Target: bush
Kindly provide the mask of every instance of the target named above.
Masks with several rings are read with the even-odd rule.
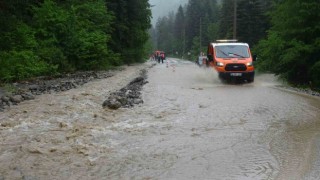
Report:
[[[18,80],[24,79],[36,76],[44,75],[48,75],[56,72],[57,67],[55,66],[51,66],[45,62],[41,61],[38,56],[37,56],[31,51],[12,51],[8,52],[2,52],[0,55],[0,81],[4,82],[8,82]]]
[[[318,62],[314,64],[315,65],[311,68],[310,75],[312,80],[312,84],[315,88],[320,89],[320,61],[318,61]]]

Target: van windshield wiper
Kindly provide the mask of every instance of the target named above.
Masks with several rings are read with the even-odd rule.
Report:
[[[232,53],[227,53],[230,54],[235,55],[242,58],[246,58],[243,56],[238,54]]]
[[[229,55],[223,51],[219,49],[216,49],[225,55],[227,57],[229,57]]]

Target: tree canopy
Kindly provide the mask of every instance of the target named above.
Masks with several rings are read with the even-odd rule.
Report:
[[[52,75],[57,73],[77,71],[78,70],[100,70],[107,69],[113,66],[138,62],[142,62],[146,57],[146,53],[145,43],[149,40],[148,31],[150,27],[151,12],[148,0],[98,0],[94,1],[72,0],[59,1],[43,0],[6,1],[0,0],[0,20],[1,24],[0,31],[0,82],[8,82],[32,77],[42,75]]]
[[[267,38],[261,40],[255,50],[255,52],[259,54],[260,58],[259,64],[261,69],[273,72],[279,75],[293,83],[298,84],[309,84],[314,87],[320,88],[320,39],[319,35],[320,31],[320,5],[318,0],[299,1],[295,0],[287,0],[283,1],[276,2],[274,9],[269,13],[271,21],[272,27],[269,29]]]
[[[204,53],[207,43],[212,42],[218,39],[232,39],[234,30],[234,20],[235,16],[234,12],[235,2],[237,2],[236,21],[237,19],[236,38],[241,42],[245,42],[249,44],[255,54],[259,57],[256,66],[258,70],[272,72],[295,84],[305,84],[310,85],[316,88],[320,88],[320,41],[319,37],[320,25],[320,4],[318,0],[309,0],[305,1],[291,0],[226,0],[222,1],[210,0],[189,0],[188,4],[184,7],[179,7],[175,14],[165,17],[159,19],[153,34],[158,38],[154,38],[158,43],[156,48],[167,50],[170,46],[170,52],[177,52],[185,57],[188,51],[192,55],[187,57],[191,60],[198,56],[201,51]]]

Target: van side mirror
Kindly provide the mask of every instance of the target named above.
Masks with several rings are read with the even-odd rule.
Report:
[[[209,62],[213,61],[213,56],[211,54],[207,54],[207,55]]]
[[[258,58],[257,55],[253,55],[253,61],[257,61]]]

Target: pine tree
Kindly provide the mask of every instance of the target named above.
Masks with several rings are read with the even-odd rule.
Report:
[[[249,1],[241,1],[238,3],[237,24],[238,24],[237,29],[237,39],[240,41],[247,42],[250,46],[254,46],[257,42],[265,36],[266,28],[267,17],[263,14],[265,13],[264,8],[261,0],[251,0]]]
[[[189,0],[189,3],[187,7],[186,16],[186,49],[189,51],[191,49],[193,42],[193,38],[197,36],[199,37],[200,31],[200,20],[202,17],[201,6],[200,1],[196,0]]]
[[[149,39],[148,30],[151,26],[151,14],[150,5],[147,0],[107,0],[107,5],[109,9],[113,12],[116,18],[112,26],[113,30],[112,37],[112,48],[114,52],[119,52],[124,62],[128,64],[135,62],[142,61],[145,55],[144,46],[148,39]]]
[[[233,1],[235,0],[224,0],[222,3],[220,18],[219,29],[219,37],[222,39],[232,39],[233,35],[233,17],[234,5]]]
[[[277,3],[274,10],[270,13],[272,26],[268,33],[267,39],[260,41],[258,46],[254,49],[259,55],[261,60],[260,62],[260,68],[271,71],[280,75],[291,82],[301,84],[311,83],[315,86],[320,87],[319,76],[320,78],[320,36],[319,38],[320,30],[320,6],[318,0],[299,1],[293,0],[284,0]]]
[[[178,10],[175,17],[174,28],[174,32],[175,44],[174,42],[175,47],[174,49],[180,54],[182,55],[184,53],[184,49],[185,43],[184,45],[185,39],[185,14],[183,9],[181,5],[178,9]]]

